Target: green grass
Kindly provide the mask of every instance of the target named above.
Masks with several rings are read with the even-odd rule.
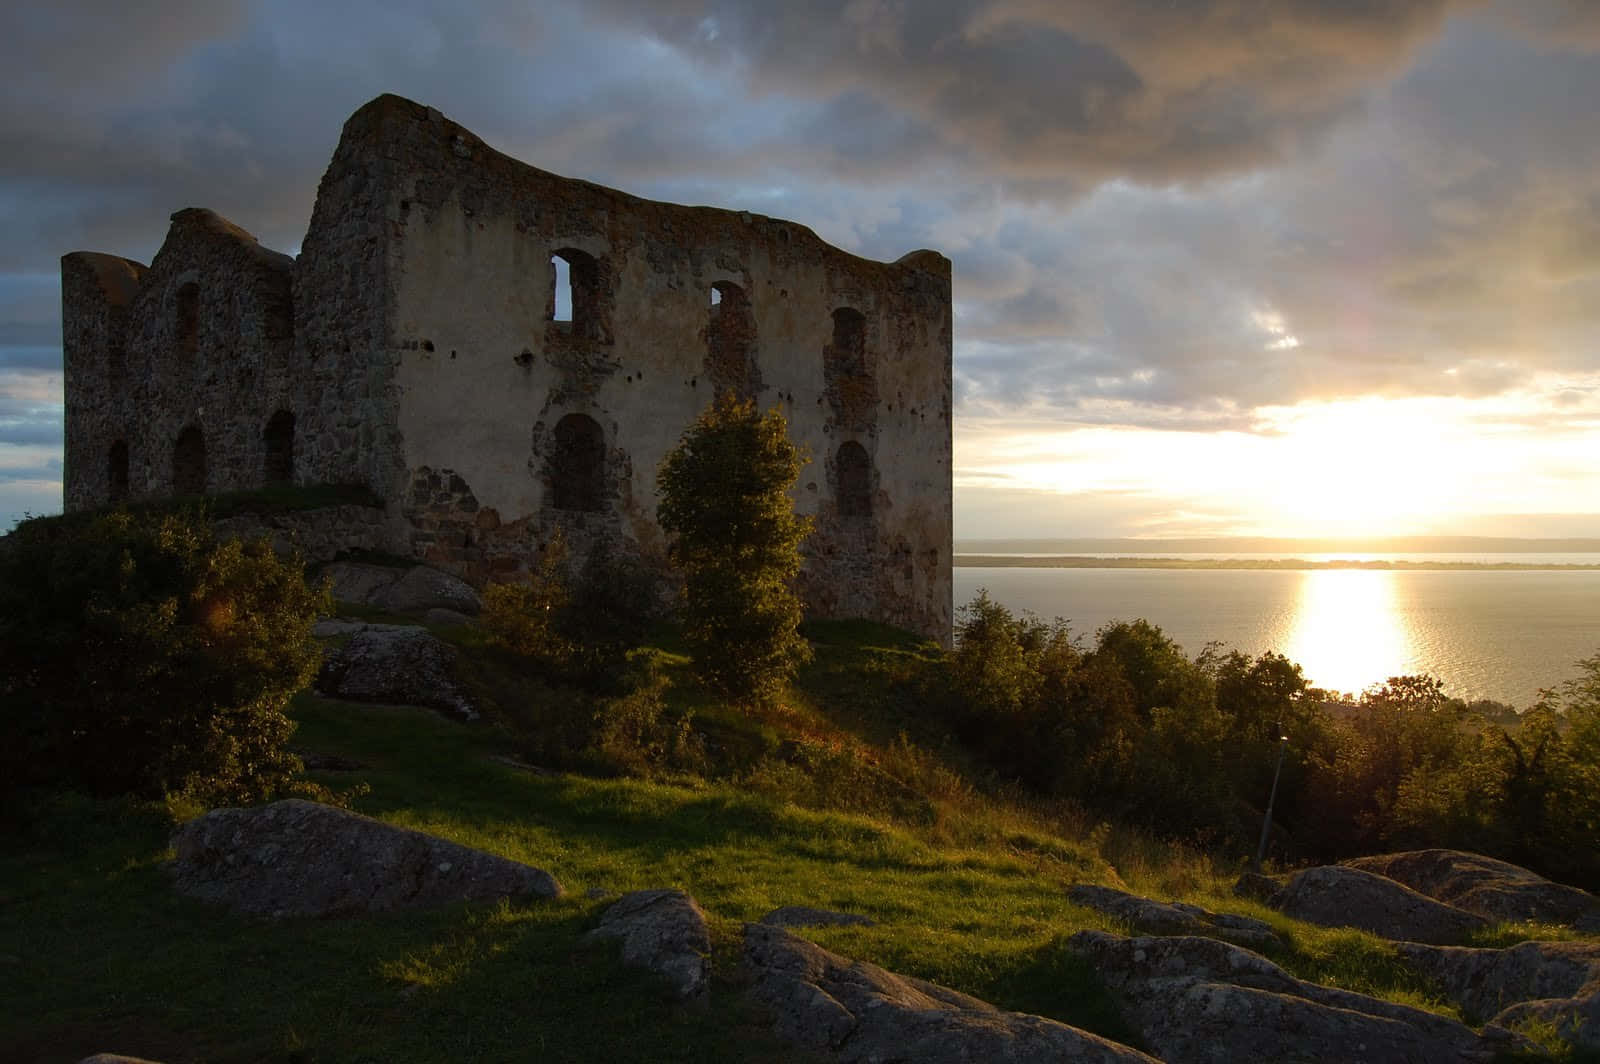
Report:
[[[682,655],[659,649],[673,710],[711,719],[729,745],[742,736],[754,760],[722,779],[604,779],[521,770],[492,759],[517,750],[504,730],[460,725],[428,711],[297,698],[295,747],[358,761],[364,770],[313,775],[331,788],[366,782],[356,810],[530,863],[554,873],[568,894],[554,903],[465,907],[351,920],[274,922],[237,916],[176,896],[163,869],[174,815],[161,806],[54,799],[0,856],[0,1061],[63,1061],[110,1049],[168,1061],[774,1060],[800,1058],[770,1038],[759,1010],[744,1001],[737,960],[740,924],[783,904],[807,904],[867,914],[877,925],[805,932],[834,951],[962,990],[1005,1007],[1047,1015],[1121,1041],[1134,1042],[1089,969],[1065,948],[1077,929],[1129,930],[1064,900],[1071,883],[1104,882],[1268,919],[1289,944],[1271,956],[1295,975],[1453,1014],[1372,935],[1308,927],[1228,894],[1238,868],[1120,827],[1082,823],[1060,809],[985,798],[960,782],[960,763],[943,760],[937,733],[918,729],[912,675],[930,661],[926,646],[877,626],[812,626],[819,659],[800,679],[789,704],[754,720],[715,705],[689,681]],[[716,956],[709,1008],[675,1005],[649,976],[620,967],[614,943],[585,939],[610,895],[662,885],[687,889],[711,915]],[[770,752],[796,735],[921,788],[921,813],[886,804],[876,818],[829,806],[830,796],[806,790],[808,809],[784,800],[788,780],[771,768]]]

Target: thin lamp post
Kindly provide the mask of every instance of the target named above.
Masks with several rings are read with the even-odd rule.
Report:
[[[1282,764],[1289,737],[1282,732],[1282,727],[1280,722],[1280,741],[1275,766],[1273,780],[1264,817],[1263,826],[1252,871],[1260,872],[1265,854],[1270,830],[1270,826]]]

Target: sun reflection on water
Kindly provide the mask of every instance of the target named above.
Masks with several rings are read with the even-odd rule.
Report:
[[[1302,666],[1305,676],[1313,685],[1336,691],[1356,692],[1390,677],[1407,673],[1415,656],[1410,633],[1398,613],[1392,572],[1359,570],[1325,570],[1303,572],[1284,655]]]

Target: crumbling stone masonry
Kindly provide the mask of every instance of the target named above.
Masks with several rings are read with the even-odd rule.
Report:
[[[812,616],[877,618],[948,642],[951,629],[951,263],[933,251],[916,251],[891,264],[862,259],[827,245],[804,226],[748,213],[659,203],[538,170],[500,154],[435,110],[391,95],[365,105],[345,123],[297,260],[260,247],[251,235],[206,209],[180,210],[151,265],[84,251],[62,257],[66,400],[66,509],[78,510],[125,498],[218,493],[278,482],[364,484],[386,501],[385,546],[481,581],[523,570],[559,531],[579,557],[600,546],[665,566],[665,542],[655,520],[655,470],[693,418],[723,389],[780,409],[812,459],[794,493],[797,510],[815,517],[801,588]]]

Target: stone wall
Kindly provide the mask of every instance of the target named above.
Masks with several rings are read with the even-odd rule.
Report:
[[[66,438],[64,458],[65,510],[76,511],[124,497],[130,489],[129,433],[136,424],[134,398],[129,383],[127,349],[129,313],[148,267],[140,263],[104,254],[77,251],[62,257],[63,344]]]
[[[275,551],[281,555],[297,550],[307,564],[330,562],[343,553],[355,550],[389,552],[394,546],[385,509],[352,505],[342,505],[308,510],[265,514],[243,514],[214,521],[214,528],[219,540],[270,538]]]
[[[413,522],[415,554],[470,574],[512,568],[560,531],[579,557],[600,543],[664,564],[665,544],[655,522],[655,475],[661,459],[720,388],[779,409],[812,459],[795,490],[796,509],[817,519],[817,531],[807,546],[806,601],[814,616],[869,616],[948,640],[950,628],[950,263],[936,252],[916,252],[892,264],[865,260],[831,247],[801,225],[747,213],[658,203],[550,174],[501,155],[436,111],[386,96],[352,117],[335,160],[368,160],[359,215],[385,187],[388,249],[381,288],[390,294],[387,358],[372,358],[373,377],[391,373],[403,467],[381,489]],[[847,444],[866,460],[855,505],[840,513],[839,454]],[[566,262],[572,291],[570,320],[557,320],[555,262]],[[576,467],[592,488],[562,494]]]
[[[811,460],[795,490],[796,509],[815,518],[802,587],[813,616],[875,618],[949,641],[951,620],[951,263],[937,252],[917,251],[893,263],[869,261],[830,247],[804,226],[748,213],[659,203],[547,173],[504,156],[433,109],[384,95],[351,116],[323,180],[299,261],[293,263],[210,211],[181,210],[151,266],[81,252],[62,260],[67,367],[67,507],[74,510],[116,498],[243,490],[286,476],[299,483],[364,483],[389,503],[386,546],[482,581],[525,569],[558,534],[579,560],[599,546],[664,566],[667,547],[654,519],[659,462],[719,390],[779,409]],[[557,260],[570,278],[570,300],[557,294]]]
[[[270,445],[287,446],[293,468],[295,440],[307,427],[302,419],[285,435],[267,433],[275,414],[299,417],[294,398],[291,259],[262,247],[248,233],[209,211],[192,208],[174,213],[168,237],[149,267],[107,256],[78,253],[63,258],[64,344],[67,399],[66,508],[74,510],[127,498],[219,493],[260,487],[268,475]]]

